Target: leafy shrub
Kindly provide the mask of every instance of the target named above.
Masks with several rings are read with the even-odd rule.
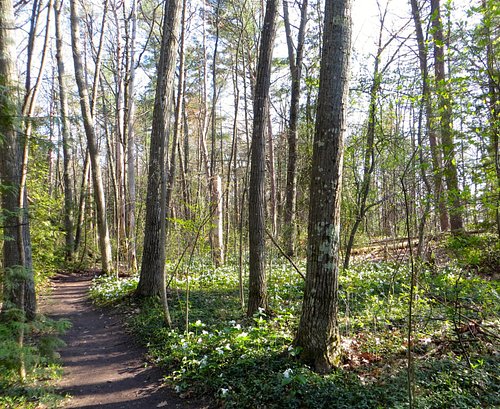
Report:
[[[458,261],[461,266],[470,271],[486,276],[494,278],[499,278],[500,266],[500,242],[497,235],[489,234],[482,234],[480,235],[470,234],[450,236],[447,245],[448,249]]]
[[[35,321],[28,323],[23,323],[13,320],[5,320],[0,322],[0,407],[13,408],[36,408],[42,405],[54,407],[63,398],[54,392],[51,381],[60,377],[61,370],[58,364],[58,355],[55,351],[63,344],[58,336],[69,327],[69,323],[64,320],[54,321],[40,315]],[[17,341],[20,326],[24,326],[25,342],[22,348]],[[21,359],[23,360],[26,371],[26,379],[20,379],[19,368]]]

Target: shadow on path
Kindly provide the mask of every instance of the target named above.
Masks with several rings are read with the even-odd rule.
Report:
[[[173,391],[161,386],[162,373],[159,369],[147,365],[143,358],[145,351],[137,346],[131,336],[125,332],[120,317],[109,312],[96,309],[86,297],[91,277],[79,275],[58,275],[54,281],[53,293],[44,302],[44,313],[54,319],[63,318],[72,321],[72,328],[62,337],[67,345],[60,351],[64,367],[64,374],[59,386],[61,392],[68,393],[71,397],[65,408],[102,408],[106,409],[149,408],[178,408],[197,409],[208,408],[207,404],[180,399]]]

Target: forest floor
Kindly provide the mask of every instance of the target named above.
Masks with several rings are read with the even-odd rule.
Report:
[[[179,408],[198,409],[209,407],[206,403],[191,401],[179,398],[173,391],[162,386],[162,373],[160,369],[151,366],[144,360],[145,350],[136,345],[133,338],[124,328],[123,317],[111,311],[93,306],[87,295],[92,275],[72,274],[64,275],[60,274],[53,279],[53,289],[50,295],[43,301],[45,314],[55,319],[66,319],[72,322],[72,326],[63,337],[66,345],[60,352],[65,374],[57,387],[61,393],[69,395],[64,408],[93,408],[116,409],[139,408]]]

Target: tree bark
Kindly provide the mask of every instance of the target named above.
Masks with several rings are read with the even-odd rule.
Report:
[[[70,0],[71,14],[71,30],[72,46],[75,74],[80,100],[81,108],[90,157],[92,175],[97,212],[97,221],[99,233],[99,244],[101,255],[101,262],[103,273],[112,273],[112,256],[106,212],[105,197],[98,149],[97,144],[97,138],[94,127],[94,123],[90,105],[89,96],[84,74],[82,58],[80,48],[80,39],[79,18],[77,12],[76,0]]]
[[[135,203],[136,199],[135,156],[135,131],[134,127],[135,109],[135,57],[135,50],[137,27],[137,21],[136,0],[133,0],[131,7],[131,35],[129,41],[129,66],[127,86],[126,111],[127,133],[127,191],[128,195],[127,200],[127,221],[128,261],[129,268],[133,271],[137,271],[136,240],[135,234],[136,226],[136,207]]]
[[[431,93],[429,85],[428,58],[428,52],[423,32],[419,6],[417,0],[410,0],[411,4],[413,18],[415,26],[418,49],[419,62],[422,82],[422,95],[426,116],[426,127],[429,138],[433,172],[433,180],[435,200],[439,215],[440,227],[441,231],[445,231],[449,230],[449,222],[442,177],[442,159],[438,148],[437,135],[431,124],[433,113],[431,99]]]
[[[283,229],[286,255],[293,256],[295,252],[295,236],[296,232],[295,223],[296,191],[297,143],[298,125],[300,101],[300,88],[302,73],[303,55],[307,17],[308,0],[303,0],[301,7],[301,15],[297,42],[296,55],[294,51],[288,12],[288,0],[283,0],[283,7],[290,71],[292,79],[289,120],[287,136],[288,142],[288,157],[286,179],[286,196],[284,218],[284,231]]]
[[[442,22],[440,14],[440,0],[431,0],[431,19],[433,31],[434,43],[434,50],[435,86],[438,103],[439,128],[441,139],[444,163],[444,174],[447,186],[447,191],[450,221],[450,229],[454,234],[463,230],[463,215],[461,199],[461,194],[458,182],[458,174],[455,159],[455,151],[452,130],[452,122],[451,101],[449,95],[449,88],[446,83],[444,46],[445,42]]]
[[[3,268],[4,272],[3,291],[3,313],[14,307],[24,312],[24,288],[25,284],[24,271],[24,264],[21,258],[20,249],[23,245],[22,233],[24,229],[20,222],[26,217],[20,216],[19,199],[21,179],[22,149],[19,129],[20,123],[20,110],[19,99],[20,91],[15,62],[15,43],[14,36],[15,25],[12,2],[8,0],[0,2],[0,144],[0,172],[2,207],[1,221],[5,239],[3,245]]]
[[[340,210],[343,156],[343,139],[346,130],[345,111],[348,100],[348,77],[351,37],[351,0],[326,0],[319,90],[314,144],[313,150],[308,229],[307,266],[306,283],[301,316],[295,345],[301,348],[301,359],[320,373],[327,372],[340,363],[340,339],[337,316],[338,308],[338,262],[340,222]]]
[[[174,78],[180,17],[181,2],[177,0],[170,0],[165,3],[162,39],[157,74],[157,80],[151,137],[147,195],[144,245],[139,284],[137,290],[138,294],[142,296],[150,296],[161,295],[165,302],[165,272],[166,210],[165,206],[166,194],[166,158],[168,143],[168,135],[167,131],[169,120]]]
[[[267,0],[266,9],[262,31],[259,57],[254,95],[253,114],[253,129],[251,145],[251,165],[249,195],[249,288],[247,315],[252,317],[259,309],[268,310],[267,281],[265,269],[265,153],[267,117],[269,113],[269,94],[272,60],[272,55],[276,26],[277,0]]]
[[[184,50],[185,38],[185,24],[186,0],[183,0],[181,19],[181,31],[179,49],[179,73],[178,77],[176,101],[172,143],[171,144],[171,153],[169,163],[169,167],[167,185],[166,208],[167,217],[171,208],[171,202],[175,179],[176,171],[176,158],[179,145],[179,139],[183,130],[183,123],[182,118],[184,111],[184,98],[185,76],[185,68],[184,64],[185,60]]]
[[[497,233],[500,239],[500,73],[498,69],[498,63],[495,56],[498,52],[495,47],[494,36],[492,28],[498,20],[494,18],[491,9],[493,1],[482,0],[483,16],[487,45],[486,49],[488,84],[490,124],[490,148],[494,164],[494,168],[496,179],[496,183],[494,197],[494,209],[497,228]]]
[[[68,104],[66,84],[66,75],[63,54],[63,36],[61,24],[61,10],[62,4],[61,0],[56,0],[54,5],[55,15],[56,41],[56,55],[58,70],[59,92],[62,133],[63,161],[64,199],[64,221],[65,231],[66,257],[67,261],[72,259],[75,246],[74,244],[73,221],[73,191],[70,173],[70,168],[72,160],[71,146],[72,144],[68,114]]]

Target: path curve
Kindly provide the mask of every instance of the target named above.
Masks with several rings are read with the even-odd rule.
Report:
[[[43,303],[43,313],[55,319],[64,318],[72,321],[72,328],[62,337],[67,345],[60,351],[64,369],[63,380],[58,384],[61,392],[70,394],[71,398],[64,407],[69,408],[101,408],[105,409],[152,408],[177,408],[196,409],[209,408],[206,404],[181,399],[172,391],[161,386],[162,372],[157,368],[147,365],[143,358],[145,351],[134,343],[133,337],[124,330],[121,316],[94,307],[88,299],[87,293],[91,276],[75,275],[57,275],[53,281],[53,292]]]

